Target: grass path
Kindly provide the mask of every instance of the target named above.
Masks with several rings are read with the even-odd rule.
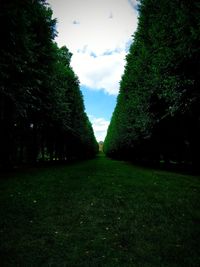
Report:
[[[199,253],[200,191],[200,178],[196,177],[136,167],[128,163],[116,161],[100,156],[95,159],[66,166],[49,167],[16,172],[0,179],[0,266],[29,267],[51,266],[60,267],[130,267],[173,267],[177,266],[186,267],[200,267]]]

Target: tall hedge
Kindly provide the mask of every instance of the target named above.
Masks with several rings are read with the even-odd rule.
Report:
[[[1,24],[0,61],[0,167],[12,166],[26,162],[35,162],[39,160],[70,160],[76,158],[83,158],[95,155],[97,149],[97,145],[92,128],[84,109],[83,98],[79,87],[79,83],[78,79],[70,66],[71,54],[66,47],[58,48],[54,40],[56,34],[56,20],[52,20],[52,11],[48,5],[44,0],[25,1],[21,0],[2,0],[0,3],[0,20]]]
[[[139,161],[160,162],[160,161],[187,164],[192,164],[196,166],[200,163],[200,158],[199,154],[200,148],[200,111],[199,107],[200,103],[200,2],[196,0],[191,1],[183,0],[181,1],[177,0],[171,1],[163,0],[159,1],[151,0],[141,0],[139,4],[139,20],[138,27],[128,54],[126,60],[126,65],[124,73],[120,83],[120,90],[116,106],[108,131],[104,145],[104,149],[107,155],[117,158],[126,158]]]

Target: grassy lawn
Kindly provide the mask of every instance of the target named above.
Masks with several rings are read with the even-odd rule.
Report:
[[[119,267],[127,266],[146,267],[171,267],[175,266],[200,267],[199,245],[200,221],[200,177],[191,176],[137,167],[128,163],[111,160],[99,155],[96,159],[65,166],[54,166],[46,168],[32,169],[1,175],[0,184],[0,266],[41,267],[39,266],[80,267]]]

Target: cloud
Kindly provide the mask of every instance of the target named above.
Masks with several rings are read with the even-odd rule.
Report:
[[[80,22],[76,20],[75,19],[72,23],[75,25],[81,24],[80,23]]]
[[[138,7],[139,5],[137,1],[133,0],[128,0],[128,1],[131,6],[131,7],[137,11],[138,11]]]
[[[110,11],[109,18],[110,19],[114,18],[113,17],[112,11],[111,13]]]
[[[114,50],[115,48],[124,44],[135,31],[137,24],[137,12],[131,6],[129,0],[78,0],[48,0],[53,9],[53,13],[55,17],[58,17],[58,23],[57,27],[59,34],[56,40],[59,45],[67,45],[71,52],[74,53],[79,49],[87,44],[89,44],[90,49],[98,54],[102,53],[108,49]],[[78,28],[70,22],[75,21],[80,23]],[[131,0],[132,5],[137,2],[136,0]],[[112,19],[107,19],[111,16],[112,14]]]
[[[84,52],[79,51],[79,52],[73,55],[71,64],[74,70],[76,70],[76,74],[78,75],[81,85],[86,86],[93,90],[97,90],[101,89],[108,93],[108,94],[115,95],[118,93],[119,87],[119,82],[124,69],[125,61],[125,51],[113,52],[107,53],[97,56],[92,53],[93,52],[88,51],[88,52],[84,51]]]
[[[66,45],[73,54],[71,64],[75,72],[78,76],[81,84],[95,90],[103,90],[110,94],[118,94],[119,82],[123,73],[125,61],[124,60],[130,44],[131,42],[132,36],[137,26],[137,12],[135,8],[137,1],[135,0],[79,0],[49,0],[49,2],[52,7],[54,16],[58,18],[57,30],[59,34],[56,40],[59,46]]]
[[[97,118],[91,115],[89,115],[89,118],[92,124],[95,136],[98,142],[99,141],[104,141],[104,140],[106,136],[108,127],[110,122],[106,120],[103,118]]]

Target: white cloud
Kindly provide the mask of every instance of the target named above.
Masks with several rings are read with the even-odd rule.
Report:
[[[102,89],[110,94],[118,94],[119,82],[124,69],[124,61],[128,43],[130,43],[131,37],[137,26],[137,11],[133,8],[136,4],[136,0],[48,0],[54,12],[54,16],[58,18],[57,30],[59,34],[56,40],[59,46],[66,45],[73,54],[71,65],[78,76],[81,84],[96,90]]]
[[[89,118],[92,124],[95,136],[98,142],[99,141],[104,141],[104,140],[106,136],[107,130],[110,122],[106,120],[103,118],[97,118],[91,115],[89,115]]]
[[[123,51],[118,52],[114,52],[110,54],[105,54],[97,56],[93,56],[92,52],[80,52],[76,53],[72,59],[71,65],[80,79],[81,85],[84,85],[94,90],[102,89],[106,92],[110,94],[114,94],[114,95],[118,93],[120,79],[123,72],[125,61],[125,52]]]

